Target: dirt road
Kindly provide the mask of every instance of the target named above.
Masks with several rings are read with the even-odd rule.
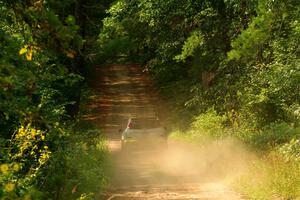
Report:
[[[224,144],[211,144],[206,147],[196,147],[174,141],[169,141],[168,148],[164,149],[141,149],[129,152],[124,152],[120,151],[120,143],[121,133],[118,131],[125,128],[128,118],[135,116],[157,116],[160,111],[166,114],[166,110],[162,108],[158,96],[148,75],[137,65],[112,65],[104,67],[97,67],[95,74],[96,78],[92,85],[96,92],[88,106],[88,108],[95,110],[84,117],[88,119],[101,127],[108,139],[108,145],[115,163],[114,176],[111,189],[105,197],[105,199],[117,200],[134,199],[147,199],[151,200],[166,199],[180,199],[219,200],[223,199],[234,200],[242,199],[240,197],[225,187],[223,183],[229,175],[228,170],[234,173],[238,173],[235,170],[242,168],[241,162],[235,160],[240,160],[240,156],[232,156],[235,151],[239,151],[231,141],[224,142]],[[229,146],[234,146],[234,148],[226,148]]]

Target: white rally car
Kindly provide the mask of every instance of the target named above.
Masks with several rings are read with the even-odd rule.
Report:
[[[162,125],[159,119],[154,117],[152,118],[129,118],[126,129],[122,132],[122,150],[126,149],[130,147],[139,147],[144,148],[151,147],[166,147],[167,143],[167,129],[163,126]]]

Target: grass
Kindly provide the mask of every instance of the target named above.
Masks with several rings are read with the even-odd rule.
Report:
[[[226,120],[222,117],[218,116],[215,112],[210,112],[196,117],[188,130],[184,131],[174,131],[170,134],[170,138],[182,140],[186,142],[202,145],[208,141],[219,140],[228,137],[232,137],[244,143],[247,149],[256,153],[256,158],[250,163],[249,170],[233,181],[232,187],[248,199],[253,200],[300,200],[300,151],[299,128],[291,126],[285,123],[274,123],[264,127],[260,130],[251,129],[243,127],[235,127],[234,134],[232,130],[224,125]]]
[[[243,194],[249,199],[254,200],[272,200],[276,199],[289,200],[300,200],[300,178],[299,174],[300,170],[300,162],[285,162],[279,158],[271,158],[269,156],[263,159],[258,160],[250,166],[249,172],[238,179],[233,186],[237,190]]]
[[[85,138],[77,138],[77,142],[73,145],[68,158],[68,164],[73,171],[73,172],[77,177],[77,182],[71,190],[76,190],[76,194],[89,194],[93,193],[95,196],[105,190],[109,184],[110,170],[110,160],[107,148],[104,139],[100,137],[95,137],[97,138],[85,140]]]

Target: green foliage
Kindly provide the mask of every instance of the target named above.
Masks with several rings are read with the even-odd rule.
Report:
[[[107,153],[103,146],[90,146],[88,150],[89,156],[84,160],[85,153],[76,142],[72,143],[76,152],[81,155],[81,159],[87,162],[95,169],[92,174],[84,174],[84,170],[88,171],[86,166],[76,167],[70,165],[70,159],[74,163],[76,158],[68,143],[75,131],[76,118],[79,108],[82,87],[84,80],[82,73],[86,56],[89,43],[98,34],[105,8],[110,1],[99,2],[92,0],[85,1],[69,0],[59,1],[52,0],[48,1],[0,1],[0,54],[0,163],[1,167],[0,180],[0,199],[53,199],[64,198],[61,194],[67,183],[71,178],[77,183],[87,184],[87,188],[79,191],[90,196],[89,192],[96,192],[95,188],[90,185],[98,186],[100,190],[106,185],[105,166]],[[97,12],[89,12],[91,8],[100,8]],[[73,188],[68,188],[65,194],[71,193]],[[72,178],[64,175],[70,175],[70,171],[74,172]],[[55,176],[55,181],[51,180],[51,175]],[[78,192],[72,196],[80,197]]]
[[[207,137],[218,139],[222,138],[223,137],[227,137],[225,133],[224,135],[224,126],[227,119],[226,120],[226,116],[218,116],[215,110],[209,110],[209,111],[196,117],[192,124],[192,127],[191,127],[193,131],[199,131],[202,136]]]
[[[287,143],[293,138],[297,138],[300,136],[300,132],[299,128],[296,129],[288,124],[284,123],[274,123],[264,127],[263,129],[259,131],[254,135],[253,135],[251,139],[253,144],[261,149],[273,149],[273,148],[283,144]]]
[[[79,193],[81,194],[90,192],[99,193],[108,186],[108,178],[106,175],[108,174],[109,166],[108,154],[105,143],[104,143],[103,139],[99,139],[95,141],[93,145],[87,146],[87,144],[81,144],[81,147],[76,147],[73,151],[69,159],[69,166],[76,166],[77,172],[74,172],[80,177],[79,182],[80,180]]]
[[[196,117],[193,121],[190,128],[183,132],[181,131],[176,131],[171,133],[170,137],[173,138],[181,139],[185,140],[189,142],[201,144],[208,141],[209,140],[218,140],[226,138],[230,136],[229,133],[231,132],[225,128],[227,119],[226,116],[218,116],[215,110],[210,110],[203,114],[202,114]]]
[[[47,164],[52,153],[48,146],[49,140],[45,132],[33,128],[30,124],[25,127],[22,125],[14,135],[12,139],[1,154],[4,156],[1,158],[0,173],[0,197],[11,199],[15,199],[19,197],[38,199],[43,196],[35,185],[36,180],[36,176],[39,176],[41,174],[42,170]]]
[[[211,140],[218,141],[230,137],[237,138],[246,144],[261,155],[261,158],[257,158],[252,161],[247,172],[243,174],[237,179],[233,181],[233,187],[249,199],[258,200],[264,200],[277,198],[288,199],[300,199],[300,179],[298,175],[300,169],[299,156],[299,132],[299,128],[295,128],[286,123],[274,123],[264,127],[260,130],[254,127],[248,127],[245,125],[239,124],[228,127],[228,123],[232,115],[220,116],[214,110],[210,110],[203,114],[195,118],[190,128],[185,131],[173,131],[169,137],[173,139],[182,140],[200,145],[205,144]]]
[[[110,51],[114,55],[118,55],[117,51],[128,55],[131,59],[141,61],[154,76],[161,86],[174,83],[173,87],[182,80],[188,82],[185,86],[192,94],[186,95],[187,106],[180,109],[197,110],[199,114],[212,107],[218,112],[225,113],[235,110],[238,114],[240,120],[249,119],[253,125],[261,127],[279,119],[298,123],[293,114],[291,108],[299,104],[299,91],[299,81],[299,49],[298,45],[299,41],[298,21],[299,17],[299,2],[291,0],[285,2],[264,0],[265,1],[248,1],[238,0],[213,2],[209,1],[194,2],[186,1],[179,2],[170,0],[161,2],[153,1],[136,1],[117,1],[108,11],[109,16],[104,21],[104,28],[99,37],[100,44],[104,47],[108,44],[119,42],[120,46],[114,45],[116,51]],[[204,87],[205,78],[203,74],[207,71],[213,73],[214,77],[209,82],[209,88]],[[121,41],[125,36],[131,44],[128,53],[123,51]],[[132,53],[140,59],[133,59]]]
[[[93,199],[107,187],[109,182],[110,167],[108,153],[105,143],[103,138],[96,136],[90,136],[88,132],[82,132],[77,133],[71,137],[66,142],[65,148],[57,150],[49,161],[51,163],[44,170],[49,178],[45,179],[44,188],[52,192],[51,196],[55,196],[59,199],[76,199],[81,197],[79,196],[85,196]],[[92,135],[97,135],[94,131]]]
[[[108,12],[109,16],[104,21],[104,28],[99,37],[100,44],[104,47],[111,42],[120,41],[125,37],[131,42],[130,51],[126,52],[117,48],[113,52],[116,56],[120,52],[132,60],[134,54],[138,59],[153,76],[173,111],[176,126],[179,130],[172,133],[171,137],[182,138],[191,142],[201,143],[209,138],[219,139],[230,136],[237,138],[250,146],[254,150],[266,155],[275,151],[276,157],[268,156],[265,162],[255,164],[252,173],[242,181],[243,191],[253,199],[270,199],[274,198],[295,199],[299,198],[299,163],[294,158],[298,156],[299,151],[299,107],[300,103],[299,82],[299,58],[300,54],[299,41],[300,2],[296,0],[281,1],[277,0],[252,0],[188,1],[120,0],[115,3]],[[258,175],[263,172],[263,176],[252,179],[251,175]]]
[[[81,74],[87,60],[92,61],[96,59],[111,59],[122,56],[141,63],[154,77],[166,97],[170,99],[181,128],[191,125],[187,138],[197,137],[201,142],[203,137],[223,138],[230,135],[240,139],[256,149],[268,151],[276,150],[277,154],[287,160],[298,155],[300,94],[299,89],[300,75],[299,71],[300,5],[299,0],[250,0],[187,1],[165,0],[117,0],[105,13],[105,9],[112,1],[83,0],[18,1],[0,1],[0,95],[0,153],[6,155],[10,152],[6,150],[14,141],[14,135],[21,126],[31,124],[27,129],[30,134],[33,127],[42,133],[46,132],[51,153],[50,161],[43,164],[37,174],[26,186],[25,190],[35,194],[37,199],[45,195],[68,195],[77,183],[84,184],[94,191],[93,185],[105,184],[105,178],[93,171],[85,173],[86,165],[72,166],[76,159],[73,151],[80,155],[81,159],[98,169],[93,154],[105,155],[105,150],[89,144],[87,149],[83,149],[84,143],[74,143],[74,148],[67,145],[74,131],[74,120],[78,112],[82,87],[84,79]],[[275,182],[266,181],[267,190],[256,198],[263,198],[272,195],[288,198],[297,198],[297,192],[288,189],[298,183],[287,172],[285,163],[281,165],[271,164],[271,168],[278,171],[278,176],[272,176]],[[5,196],[8,190],[17,191],[17,197],[24,196],[14,178],[12,182],[1,182]],[[31,156],[25,155],[24,165],[32,164],[36,169],[40,154]],[[47,175],[46,168],[51,169],[50,174],[57,170],[56,165],[67,171],[61,170],[53,180],[44,179]],[[35,144],[40,148],[39,136],[36,141],[31,138],[25,139],[31,142],[26,151],[35,153]],[[90,191],[78,187],[82,195],[75,193],[76,198],[91,198]],[[10,169],[13,164],[9,155],[6,161]],[[106,162],[104,158],[95,156],[99,162]],[[47,193],[47,188],[52,188],[53,193]],[[98,47],[95,42],[98,34]],[[23,173],[20,180],[27,176]],[[62,192],[60,188],[69,188]],[[94,177],[98,178],[100,182],[95,181]],[[20,141],[16,146],[24,143]],[[76,177],[74,181],[69,177]],[[276,191],[273,195],[270,190]],[[280,184],[280,179],[285,185]],[[15,172],[11,176],[17,176]]]
[[[191,35],[185,42],[182,49],[182,53],[181,54],[176,56],[175,59],[178,60],[185,60],[187,57],[192,56],[194,55],[195,51],[203,45],[203,37],[200,32],[194,31]]]
[[[179,129],[185,128],[190,125],[187,123],[190,122],[190,118],[194,117],[195,111],[196,110],[190,109],[186,109],[189,107],[185,106],[186,103],[186,99],[191,96],[191,95],[188,89],[190,84],[192,84],[185,80],[183,80],[170,84],[164,84],[166,85],[160,87],[160,93],[164,93],[164,97],[169,104],[169,106],[173,108],[174,109],[170,109],[170,117],[173,117],[172,121],[176,122],[176,128],[181,128]],[[170,75],[169,73],[165,76]]]
[[[289,142],[282,145],[277,148],[276,151],[283,157],[286,162],[293,161],[300,161],[300,140],[298,139],[292,138]]]

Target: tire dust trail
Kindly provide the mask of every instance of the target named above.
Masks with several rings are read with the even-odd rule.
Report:
[[[131,151],[121,151],[121,133],[118,131],[125,128],[128,117],[141,116],[158,116],[158,113],[167,115],[161,103],[149,77],[138,65],[130,64],[126,65],[113,65],[97,67],[94,73],[96,77],[92,84],[96,92],[87,106],[87,108],[94,111],[84,115],[85,119],[93,122],[101,128],[108,140],[108,146],[111,152],[114,164],[114,174],[111,189],[102,199],[119,200],[127,200],[131,199],[135,200],[146,199],[152,200],[167,199],[178,199],[185,200],[189,199],[210,200],[219,200],[223,199],[234,200],[240,200],[241,197],[229,190],[222,184],[222,180],[237,173],[246,166],[241,161],[244,156],[242,148],[231,140],[225,141],[221,144],[212,143],[204,147],[198,147],[173,141],[168,141],[168,147],[159,149],[143,148],[135,149]]]

